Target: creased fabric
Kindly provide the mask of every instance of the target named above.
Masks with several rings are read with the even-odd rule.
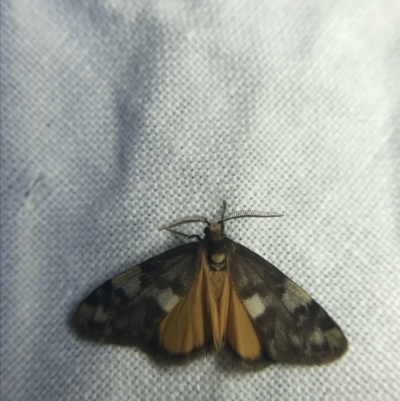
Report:
[[[316,0],[140,1],[4,0],[1,4],[1,400],[304,400],[393,400],[399,397],[400,280],[400,186],[400,101],[400,2],[371,0],[322,2]],[[101,283],[129,267],[186,241],[157,230],[159,226],[186,215],[199,213],[210,219],[219,215],[224,198],[230,210],[254,209],[284,212],[283,218],[233,220],[226,223],[226,234],[269,260],[316,298],[347,334],[350,345],[349,353],[337,363],[324,367],[274,366],[256,373],[244,373],[222,357],[208,357],[177,368],[158,365],[137,349],[98,345],[77,338],[69,323],[78,303]],[[202,223],[182,228],[190,234],[202,234]]]

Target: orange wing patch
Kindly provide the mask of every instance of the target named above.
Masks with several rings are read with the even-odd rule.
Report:
[[[232,285],[231,280],[227,271],[211,271],[206,262],[203,261],[198,278],[190,290],[161,322],[158,329],[160,345],[168,352],[172,354],[187,354],[196,349],[214,342],[215,348],[219,349],[223,342],[227,341],[236,353],[241,357],[248,360],[260,359],[263,349],[259,336],[247,312]]]
[[[207,302],[207,296],[206,292],[208,287],[206,283],[207,278],[205,274],[205,269],[202,267],[197,280],[189,291],[162,321],[158,329],[160,343],[165,350],[172,354],[186,354],[212,341],[212,331]]]
[[[243,358],[249,360],[259,359],[262,355],[263,347],[258,333],[255,327],[232,285],[230,286],[229,311],[226,332],[226,337],[228,342],[237,354]]]

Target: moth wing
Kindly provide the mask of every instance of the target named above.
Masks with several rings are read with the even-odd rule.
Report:
[[[175,248],[149,259],[141,264],[133,267],[107,281],[91,293],[79,306],[74,316],[74,326],[82,336],[98,341],[123,345],[146,345],[155,337],[159,323],[178,302],[180,298],[189,291],[199,272],[198,253],[199,246],[197,242],[192,242]]]
[[[314,300],[300,287],[270,263],[249,249],[230,240],[230,248],[228,252],[228,264],[232,282],[235,289],[258,330],[264,344],[266,358],[281,362],[300,364],[322,364],[331,362],[344,354],[348,346],[347,340],[340,328],[318,303]]]

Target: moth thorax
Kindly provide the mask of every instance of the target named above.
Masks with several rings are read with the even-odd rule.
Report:
[[[207,244],[207,258],[209,266],[212,270],[219,271],[226,269],[226,246],[224,230],[222,222],[210,222],[204,231],[205,235],[205,240]]]
[[[224,237],[216,239],[212,237],[208,239],[207,253],[207,257],[209,265],[212,270],[219,271],[226,269],[226,242]]]

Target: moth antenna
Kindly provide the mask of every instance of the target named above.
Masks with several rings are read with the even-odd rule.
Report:
[[[221,218],[220,222],[223,222],[224,221],[225,211],[226,213],[227,204],[225,200],[223,200],[222,209]]]
[[[188,239],[196,238],[197,240],[201,241],[201,237],[200,236],[195,234],[191,235],[189,235],[185,233],[180,232],[170,228],[167,228],[166,230],[171,233],[173,234],[182,236]]]
[[[208,224],[209,224],[208,220],[204,217],[199,215],[190,215],[192,216],[187,216],[174,221],[159,228],[159,230],[168,230],[179,225],[188,223],[197,222],[202,222]]]
[[[239,211],[235,211],[230,213],[222,220],[220,222],[226,221],[232,219],[246,217],[282,217],[283,215],[284,214],[273,212],[268,212],[252,210],[243,210]]]

